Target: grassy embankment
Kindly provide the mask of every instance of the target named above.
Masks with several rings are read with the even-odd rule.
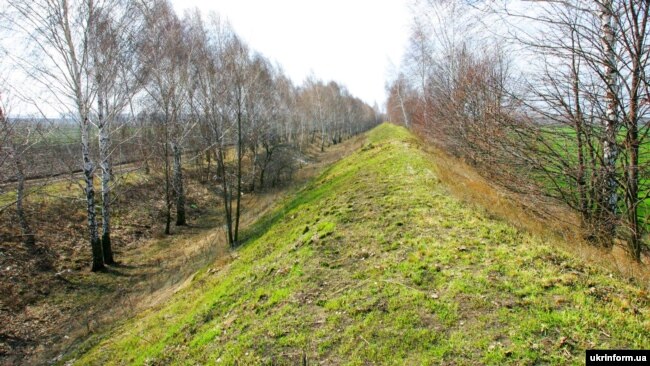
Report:
[[[318,360],[330,364],[538,364],[583,364],[585,348],[650,348],[649,298],[646,291],[583,261],[533,235],[522,232],[449,195],[437,177],[431,158],[405,129],[385,124],[370,132],[364,148],[328,169],[280,209],[250,229],[248,243],[237,252],[237,259],[216,271],[206,268],[195,275],[191,284],[164,304],[122,325],[86,353],[76,355],[77,364],[287,364]]]
[[[12,206],[15,195],[12,184],[2,187],[6,191],[0,194],[0,291],[3,295],[0,299],[0,364],[44,364],[84,339],[86,345],[93,343],[96,336],[145,309],[169,298],[193,273],[217,259],[226,263],[230,258],[222,229],[223,213],[218,192],[201,179],[200,169],[188,163],[185,172],[189,226],[174,227],[172,236],[162,236],[164,224],[164,204],[160,171],[154,165],[150,175],[138,170],[116,172],[112,213],[114,253],[120,265],[99,273],[89,273],[90,253],[87,241],[84,198],[79,178],[28,181],[27,214],[36,235],[38,247],[44,254],[38,257],[31,255],[20,242],[20,229]],[[246,228],[289,196],[326,167],[360,146],[363,136],[358,136],[320,152],[320,144],[306,147],[302,157],[305,161],[290,182],[280,182],[279,186],[245,194],[242,200],[242,227]],[[40,264],[39,258],[46,258],[47,268]]]

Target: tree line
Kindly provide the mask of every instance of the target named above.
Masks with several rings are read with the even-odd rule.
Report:
[[[50,164],[37,164],[43,171],[54,165],[80,171],[83,179],[88,239],[92,254],[92,270],[97,271],[115,263],[111,239],[111,204],[115,185],[114,158],[127,145],[127,156],[119,158],[122,163],[136,163],[148,174],[151,168],[159,169],[165,204],[165,233],[170,235],[173,220],[176,226],[186,225],[186,165],[192,162],[219,196],[224,215],[228,245],[235,248],[240,242],[241,197],[243,193],[258,190],[290,179],[304,150],[316,145],[321,151],[377,124],[379,111],[350,94],[344,86],[310,77],[301,85],[295,85],[278,66],[250,48],[225,21],[215,14],[204,15],[198,10],[188,11],[181,18],[167,0],[5,0],[6,10],[2,15],[4,30],[14,39],[23,39],[27,47],[25,54],[9,54],[14,69],[26,74],[34,90],[45,90],[47,102],[26,95],[30,92],[5,83],[0,116],[0,170],[3,176],[15,182],[16,199],[11,206],[17,211],[25,244],[33,248],[36,239],[23,209],[26,179],[25,169],[36,159],[49,159]],[[62,149],[59,139],[62,124],[40,118],[29,123],[11,115],[11,92],[17,100],[27,101],[44,115],[50,106],[66,112],[66,122],[73,122],[73,132]],[[56,148],[64,152],[47,157],[34,153]]]
[[[625,243],[631,257],[639,261],[647,247],[650,206],[650,147],[648,142],[650,101],[648,77],[650,3],[642,0],[548,1],[517,3],[509,1],[477,2],[424,0],[413,2],[415,13],[409,44],[402,64],[387,88],[389,94],[387,109],[390,120],[406,125],[440,148],[469,162],[490,179],[533,203],[550,199],[571,209],[579,216],[585,240],[610,249],[619,240]]]

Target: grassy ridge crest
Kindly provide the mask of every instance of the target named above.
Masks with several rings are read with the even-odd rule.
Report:
[[[194,276],[191,284],[162,306],[129,321],[88,352],[77,357],[76,364],[143,365],[174,364],[298,364],[303,361],[354,365],[377,364],[583,364],[585,348],[650,348],[650,318],[648,293],[574,258],[552,246],[450,196],[436,176],[434,164],[408,130],[385,123],[368,133],[366,144],[360,150],[330,167],[283,207],[265,218],[248,232],[249,242],[236,252],[236,259],[221,269],[205,269]]]

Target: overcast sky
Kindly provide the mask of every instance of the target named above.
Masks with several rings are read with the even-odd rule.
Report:
[[[172,0],[180,16],[185,9],[198,7],[206,14],[212,10],[229,20],[238,34],[256,51],[260,52],[271,60],[279,63],[295,83],[300,83],[312,72],[317,78],[336,81],[346,85],[351,93],[371,104],[376,101],[381,107],[385,100],[384,85],[392,65],[399,65],[408,35],[409,19],[408,0],[243,0]]]

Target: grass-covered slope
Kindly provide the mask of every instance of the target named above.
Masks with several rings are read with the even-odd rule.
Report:
[[[402,128],[384,124],[369,133],[365,147],[331,167],[283,208],[259,225],[251,240],[239,250],[236,259],[218,271],[206,270],[198,273],[188,287],[174,296],[166,305],[146,313],[119,328],[104,341],[76,359],[78,364],[301,364],[305,359],[311,364],[383,364],[406,365],[435,364],[582,364],[586,348],[650,348],[650,313],[647,293],[572,258],[553,247],[449,196],[436,177],[434,166],[415,138]]]

